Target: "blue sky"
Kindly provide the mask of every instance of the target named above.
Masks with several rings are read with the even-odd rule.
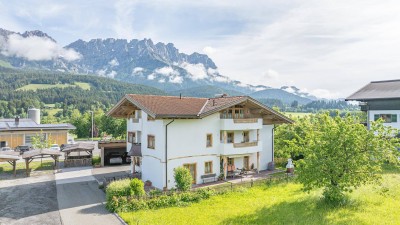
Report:
[[[14,1],[0,0],[0,19],[2,28],[20,32],[38,29],[47,33],[64,46],[78,39],[89,40],[93,38],[116,38],[137,39],[150,38],[155,42],[171,42],[183,52],[190,53],[195,51],[208,54],[216,63],[220,73],[243,82],[253,84],[262,84],[275,87],[286,85],[294,85],[320,97],[345,97],[372,80],[399,79],[400,59],[400,1],[286,1],[282,0],[270,1],[232,1],[222,0],[187,1],[182,0],[170,1],[153,0],[141,1],[81,1],[77,0],[63,1],[34,1],[24,0]]]

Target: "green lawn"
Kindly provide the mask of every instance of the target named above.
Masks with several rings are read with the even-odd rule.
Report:
[[[256,187],[249,189],[245,189],[241,192],[234,192],[219,196],[215,196],[201,202],[193,204],[187,207],[175,207],[156,210],[144,210],[136,212],[124,213],[119,214],[122,218],[130,224],[244,224],[302,224],[306,225],[319,224],[400,224],[400,171],[386,171],[382,185],[378,186],[370,185],[361,188],[350,194],[350,202],[346,207],[334,208],[327,205],[320,200],[321,192],[315,191],[308,194],[301,191],[302,185],[293,183],[275,185],[271,187],[263,186]]]
[[[31,90],[35,91],[39,89],[59,88],[74,87],[78,86],[85,90],[90,90],[90,85],[89,83],[77,82],[74,84],[29,84],[17,89],[17,91],[20,90],[26,91]]]
[[[43,159],[42,163],[39,161],[33,161],[29,164],[29,168],[33,171],[53,170],[54,160],[44,159]],[[12,167],[9,163],[1,163],[0,166],[0,173],[13,174]],[[26,172],[26,165],[24,160],[18,160],[16,166],[17,174],[24,173]]]

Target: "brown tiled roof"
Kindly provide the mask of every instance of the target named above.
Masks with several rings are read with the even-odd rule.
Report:
[[[393,99],[400,98],[400,80],[389,80],[387,81],[374,81],[368,84],[353,94],[346,98],[346,100],[359,100],[382,99]]]
[[[145,95],[141,95],[131,94],[127,96],[141,108],[147,109],[148,113],[155,115],[168,115],[187,116],[191,117],[192,116],[197,116],[207,101],[207,98],[202,98],[184,97],[180,98],[179,96],[167,96]]]
[[[127,102],[144,111],[149,115],[154,118],[162,119],[163,118],[202,118],[235,105],[248,101],[283,120],[291,123],[291,120],[283,115],[260,103],[251,97],[245,96],[234,96],[230,97],[228,96],[212,98],[200,98],[190,97],[168,96],[145,95],[128,94],[107,113],[107,115],[122,118],[126,117],[126,111],[118,112],[118,109],[126,107]]]

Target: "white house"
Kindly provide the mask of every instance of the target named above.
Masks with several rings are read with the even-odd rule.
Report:
[[[162,189],[175,187],[173,172],[174,168],[181,166],[189,168],[194,179],[193,184],[203,183],[202,176],[208,174],[218,176],[221,172],[226,177],[229,172],[240,168],[259,170],[266,170],[269,162],[273,161],[273,133],[275,124],[292,123],[290,119],[255,100],[246,96],[207,98],[201,98],[170,96],[138,95],[126,95],[108,112],[109,116],[127,119],[127,151],[135,156],[133,171],[142,171],[142,181],[150,180],[155,187]]]
[[[346,101],[360,101],[361,110],[367,113],[367,125],[369,129],[370,123],[381,118],[384,120],[384,125],[391,126],[395,128],[400,129],[400,80],[390,80],[386,81],[375,81],[371,82],[353,94],[346,98]]]

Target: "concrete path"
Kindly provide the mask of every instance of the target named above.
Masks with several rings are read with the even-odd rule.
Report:
[[[56,181],[58,205],[63,225],[87,224],[106,225],[123,224],[117,216],[107,211],[104,204],[105,200],[105,195],[103,191],[98,188],[98,184],[93,175],[92,174],[92,167],[84,167],[78,168],[63,169],[61,173],[56,173]]]

